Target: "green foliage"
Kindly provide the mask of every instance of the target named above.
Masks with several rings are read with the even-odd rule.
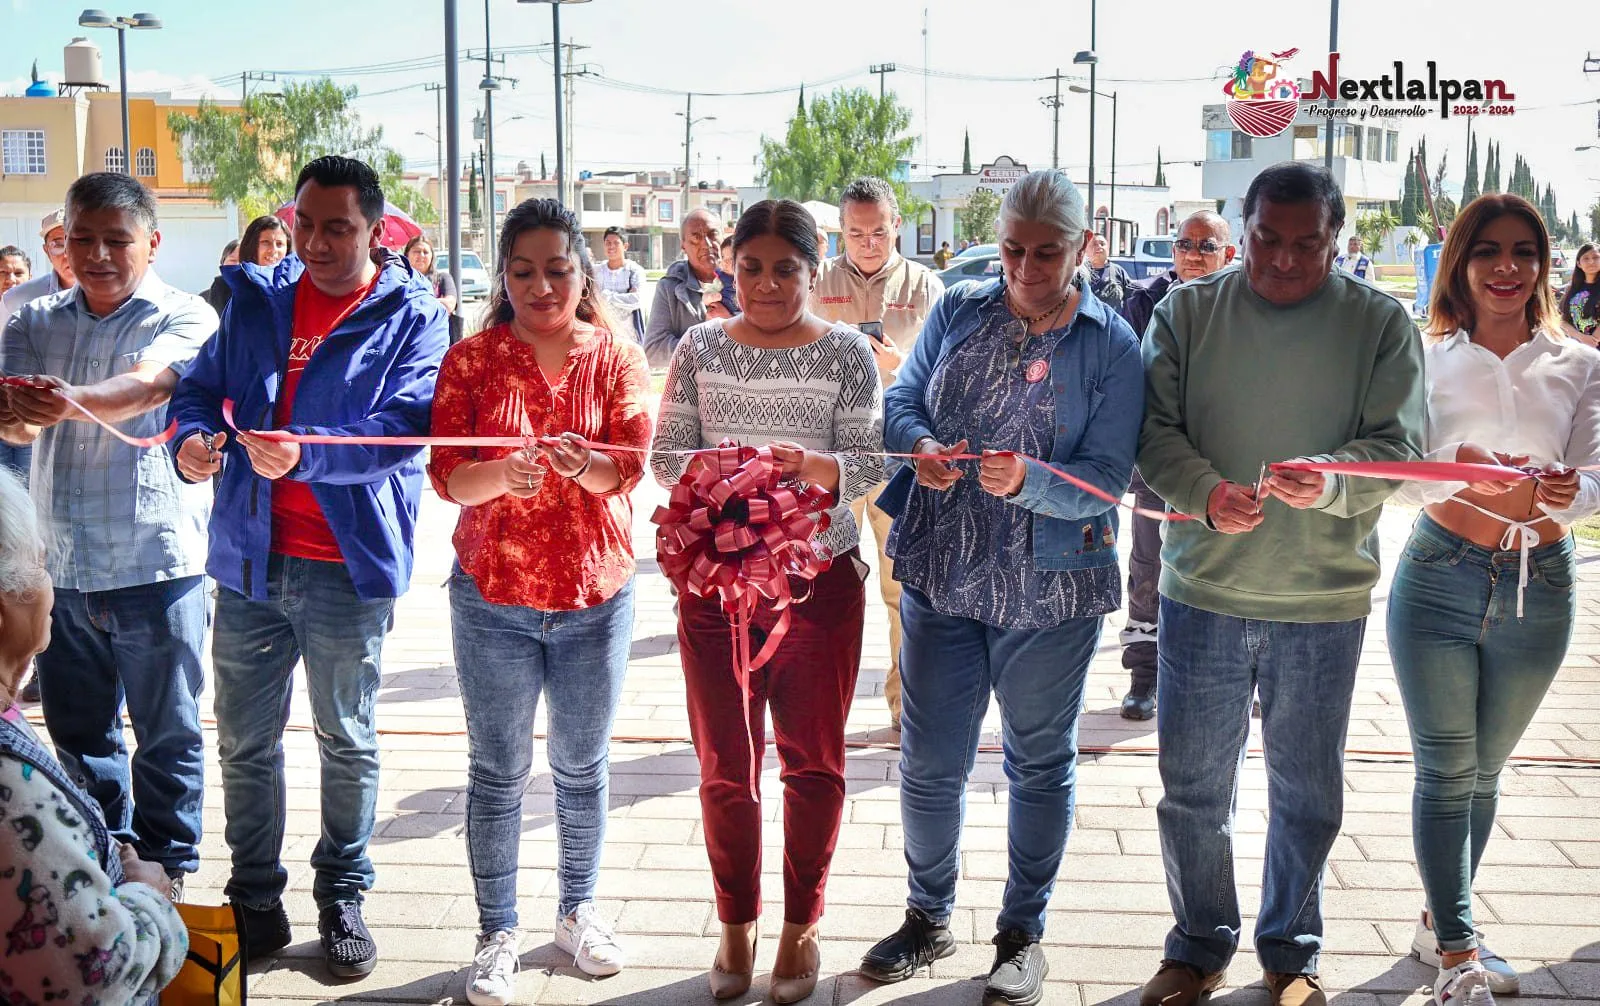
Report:
[[[1589,224],[1589,240],[1600,241],[1600,199],[1598,199],[1588,208]]]
[[[964,142],[962,166],[962,174],[969,175],[973,173],[973,169],[971,157],[970,136],[970,131],[964,131]]]
[[[973,192],[962,209],[957,211],[963,233],[965,237],[984,243],[994,240],[995,230],[1001,204],[1000,196],[989,188],[979,188]]]
[[[1355,221],[1355,228],[1365,251],[1374,252],[1381,250],[1386,240],[1400,225],[1400,219],[1386,209],[1380,212],[1367,212],[1358,216]]]
[[[1158,147],[1155,172],[1154,185],[1158,187],[1167,185],[1164,173],[1161,151],[1159,145]]]
[[[1406,226],[1418,226],[1420,192],[1418,187],[1414,156],[1415,148],[1413,148],[1407,160],[1399,212],[1401,223]]]
[[[402,183],[403,159],[382,142],[382,127],[366,128],[350,105],[358,90],[324,80],[286,84],[282,94],[258,94],[247,97],[237,114],[203,99],[195,115],[170,113],[166,125],[180,144],[188,144],[190,162],[216,201],[233,200],[247,219],[272,212],[293,197],[293,184],[301,168],[309,161],[326,154],[340,154],[365,160],[379,172],[387,197],[422,223],[437,219],[430,201]]]
[[[863,88],[848,90],[842,88],[813,99],[808,109],[802,104],[790,121],[782,141],[761,137],[761,159],[764,167],[759,180],[775,199],[819,200],[836,205],[843,190],[851,181],[864,176],[875,176],[889,181],[896,191],[903,217],[915,220],[928,204],[913,198],[902,183],[894,180],[901,160],[909,158],[916,140],[907,134],[913,116],[892,94],[880,98]]]
[[[1463,188],[1462,203],[1465,206],[1480,195],[1478,148],[1477,138],[1474,137],[1468,153],[1466,168],[1466,176]]]

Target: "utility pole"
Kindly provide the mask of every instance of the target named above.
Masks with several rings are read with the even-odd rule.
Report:
[[[444,173],[448,179],[448,191],[442,193],[447,230],[445,239],[448,245],[449,265],[453,286],[459,293],[461,278],[459,124],[459,81],[457,0],[444,0],[445,89],[450,99],[447,103],[447,132],[440,134],[447,137],[447,165]],[[450,339],[457,342],[460,326],[459,315],[453,312],[450,319]]]
[[[886,86],[885,82],[887,73],[895,72],[897,68],[895,63],[889,62],[890,63],[871,64],[869,68],[869,72],[880,76],[880,102],[886,97]]]
[[[570,39],[565,45],[567,60],[566,67],[562,73],[564,85],[565,119],[564,143],[565,151],[564,164],[575,166],[571,169],[574,177],[570,193],[563,192],[561,199],[562,205],[570,205],[577,213],[581,208],[581,201],[577,197],[574,145],[574,112],[573,107],[575,91],[574,78],[601,72],[587,64],[573,64],[576,50],[589,48],[577,45]]]
[[[1088,173],[1088,214],[1091,230],[1095,230],[1097,207],[1095,200],[1095,174],[1096,98],[1098,54],[1097,39],[1097,0],[1091,0],[1091,50],[1095,55],[1095,60],[1089,64],[1090,111],[1089,124],[1090,143]]]
[[[485,109],[484,113],[486,156],[484,163],[488,197],[485,208],[486,232],[486,259],[489,273],[494,274],[496,257],[495,226],[495,182],[493,152],[493,128],[492,95],[498,84],[493,75],[490,29],[490,0],[484,0],[485,18],[485,50],[484,57],[485,77],[480,86],[484,92]]]
[[[692,93],[686,93],[686,111],[677,114],[683,116],[685,120],[684,163],[684,198],[683,215],[687,214],[689,210],[690,191],[692,187],[692,181],[690,173],[691,157],[692,128],[695,123],[715,120],[717,116],[703,116],[695,119],[692,114]]]
[[[1058,66],[1054,74],[1040,79],[1055,81],[1054,93],[1040,98],[1041,104],[1048,108],[1052,109],[1052,157],[1051,164],[1053,169],[1059,168],[1059,143],[1060,111],[1062,104],[1060,89],[1063,77]]]
[[[436,166],[437,194],[439,202],[436,208],[439,216],[438,229],[438,241],[441,246],[445,243],[445,215],[443,211],[445,200],[445,189],[446,167],[444,154],[443,95],[445,88],[443,84],[425,84],[424,89],[436,94],[436,145],[438,153],[438,160]]]
[[[1117,116],[1118,107],[1117,92],[1113,91],[1110,96],[1112,100],[1112,130],[1111,153],[1111,181],[1109,214],[1111,218],[1116,218],[1115,205],[1116,194],[1117,136]]]
[[[241,73],[241,106],[248,97],[248,85],[252,80],[260,82],[277,82],[276,73],[252,71],[245,70]]]
[[[1334,116],[1328,115],[1327,120],[1325,138],[1324,166],[1331,174],[1333,163],[1334,135]],[[1338,52],[1338,28],[1339,0],[1330,0],[1330,32],[1329,53]],[[1325,106],[1332,109],[1334,102],[1330,96],[1325,102]]]

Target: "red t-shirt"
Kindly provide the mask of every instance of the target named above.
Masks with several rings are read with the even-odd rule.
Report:
[[[342,297],[332,297],[322,292],[307,278],[303,277],[296,286],[291,342],[286,372],[275,412],[275,424],[280,428],[290,421],[298,385],[307,363],[329,334],[355,310],[370,292],[376,280]],[[343,562],[342,552],[308,483],[285,477],[274,482],[272,497],[272,551],[283,555],[320,561]]]

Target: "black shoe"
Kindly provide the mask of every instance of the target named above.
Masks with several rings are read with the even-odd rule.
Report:
[[[1155,683],[1134,683],[1123,699],[1120,711],[1121,717],[1128,720],[1145,721],[1152,719],[1155,714]]]
[[[242,926],[241,936],[246,960],[251,961],[276,954],[291,942],[291,928],[287,914],[280,900],[269,909],[256,909],[240,906],[239,913]]]
[[[894,983],[910,978],[917,970],[955,953],[956,943],[947,924],[938,924],[917,909],[907,908],[905,923],[893,934],[877,943],[862,959],[859,970],[864,976],[883,983]]]
[[[360,904],[353,901],[340,901],[321,910],[319,914],[319,934],[328,969],[333,976],[345,978],[365,976],[373,971],[377,962],[377,951],[375,943],[363,920]]]
[[[1037,938],[1014,929],[999,933],[992,939],[996,947],[996,956],[983,996],[983,1006],[1034,1006],[1043,1000],[1044,980],[1048,973],[1048,964]]]
[[[18,694],[18,702],[36,705],[42,701],[38,672],[35,670],[28,681],[21,689]]]

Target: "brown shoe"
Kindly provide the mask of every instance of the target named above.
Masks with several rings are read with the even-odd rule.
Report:
[[[1155,976],[1144,986],[1140,999],[1140,1006],[1192,1006],[1225,984],[1226,972],[1221,971],[1208,975],[1188,963],[1172,960],[1163,960]]]
[[[1294,974],[1266,972],[1262,978],[1271,995],[1271,1002],[1276,1006],[1327,1006],[1327,999],[1317,974]]]

